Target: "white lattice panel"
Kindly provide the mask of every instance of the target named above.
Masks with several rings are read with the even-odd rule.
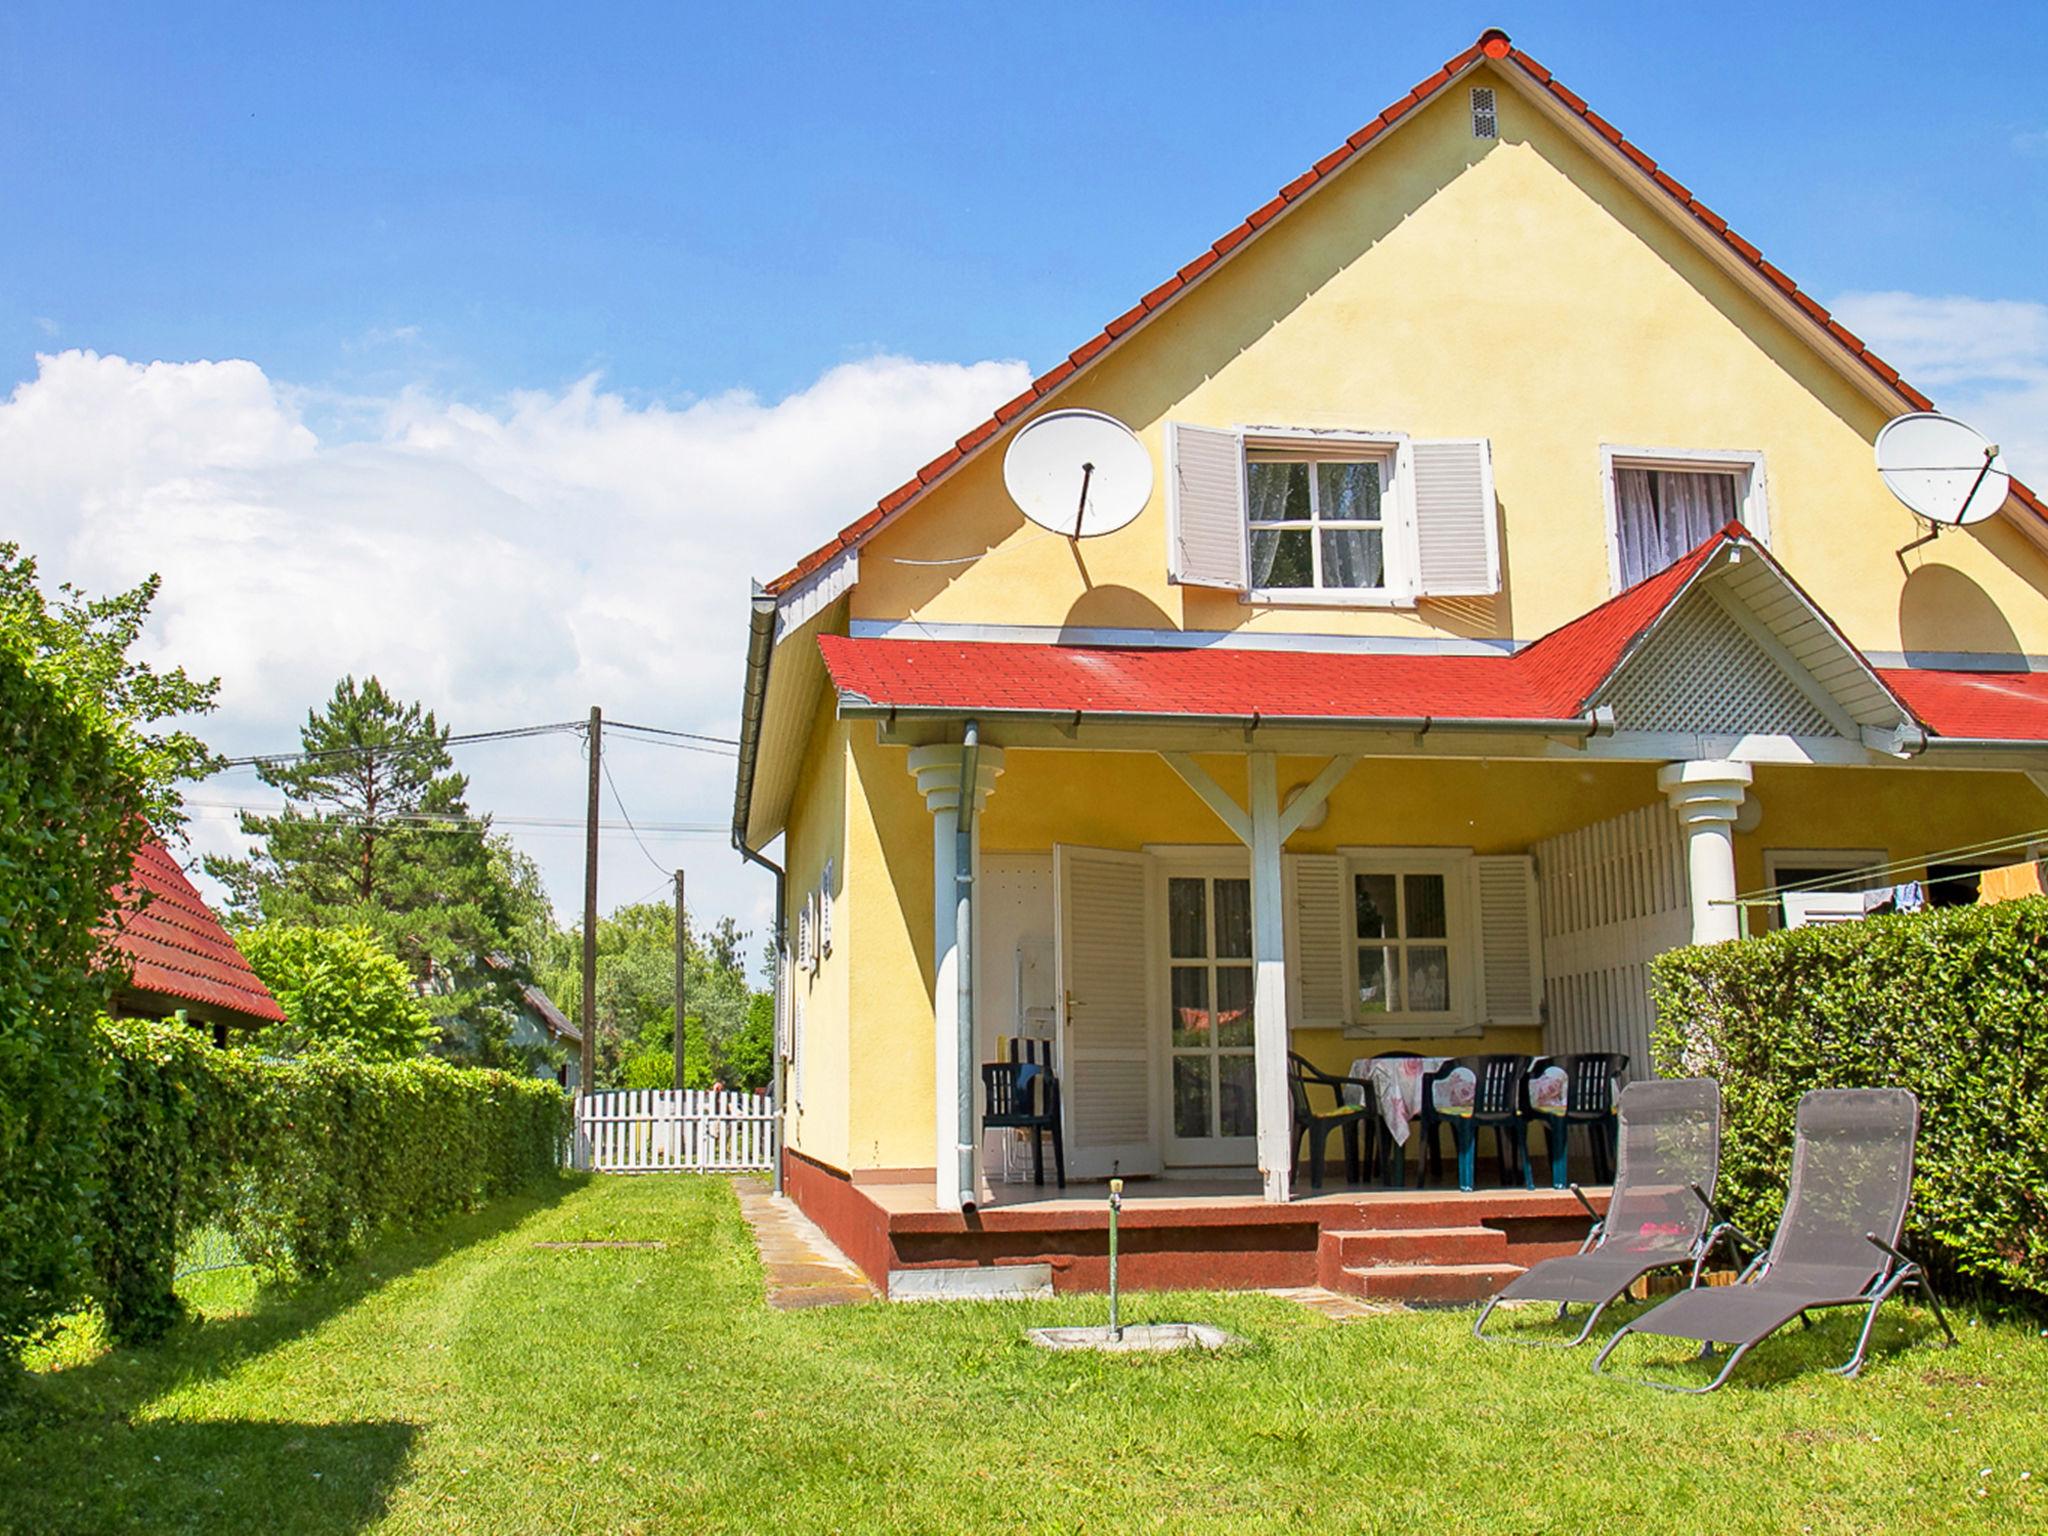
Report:
[[[1715,734],[1765,733],[1814,736],[1836,734],[1826,715],[1795,679],[1707,593],[1695,592],[1622,670],[1600,701],[1612,705],[1620,729]]]

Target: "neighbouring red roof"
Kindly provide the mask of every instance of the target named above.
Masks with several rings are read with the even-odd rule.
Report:
[[[1513,46],[1505,32],[1489,27],[1473,45],[1456,54],[1198,255],[1007,403],[832,538],[765,586],[768,593],[782,594],[840,554],[860,544],[888,518],[950,472],[1030,407],[1052,394],[1109,347],[1166,306],[1259,232],[1285,209],[1334,174],[1396,122],[1427,102],[1482,57],[1513,66],[1620,152],[1648,183],[1794,302],[1832,343],[1846,352],[1917,410],[1935,409],[1930,398],[1913,386],[1723,219],[1525,51]],[[2048,505],[2016,478],[2011,493],[2037,515],[2048,521]]]
[[[152,834],[138,851],[132,866],[132,882],[114,893],[124,906],[140,891],[148,896],[140,910],[124,910],[113,929],[112,944],[132,968],[127,991],[173,1006],[187,1006],[207,1020],[255,1026],[284,1021],[284,1013],[165,846]]]
[[[1673,564],[1511,655],[1416,655],[1202,646],[1120,647],[825,635],[817,641],[833,683],[844,701],[900,710],[1203,718],[1283,724],[1289,721],[1556,721],[1583,717],[1602,687],[1723,546],[1739,542],[1770,559],[1738,523],[1731,522]],[[1874,674],[1931,734],[1947,736],[2048,742],[2048,674],[1873,669]]]

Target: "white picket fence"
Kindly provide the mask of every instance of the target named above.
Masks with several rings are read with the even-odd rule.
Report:
[[[573,1165],[584,1170],[607,1172],[739,1171],[771,1169],[775,1151],[775,1125],[770,1096],[733,1091],[693,1090],[640,1090],[596,1093],[579,1098]]]

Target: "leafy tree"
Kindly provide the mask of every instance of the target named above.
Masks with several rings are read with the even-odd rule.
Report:
[[[438,1033],[430,1010],[415,989],[404,964],[366,928],[329,929],[285,923],[266,923],[243,932],[240,948],[287,1015],[286,1023],[263,1030],[255,1042],[260,1049],[283,1056],[331,1049],[364,1060],[396,1060],[421,1055]]]
[[[598,922],[596,1086],[667,1087],[673,1079],[674,954],[675,910],[671,901],[625,905]],[[765,1063],[731,1055],[733,1046],[746,1034],[753,997],[744,974],[745,933],[727,916],[700,936],[694,925],[686,925],[686,1086],[707,1087],[715,1080],[737,1087],[759,1087],[767,1082]],[[552,932],[536,969],[543,986],[558,1000],[581,998],[580,927]]]
[[[113,597],[93,598],[65,584],[46,597],[33,563],[12,543],[0,543],[0,1394],[14,1378],[12,1359],[19,1345],[76,1302],[83,1280],[102,1089],[92,1027],[121,981],[103,941],[114,898],[149,827],[168,835],[178,824],[178,782],[207,772],[215,760],[196,736],[163,723],[210,710],[218,683],[195,681],[179,668],[162,673],[129,657],[159,585],[155,577]]]
[[[417,987],[431,994],[441,1026],[439,1053],[489,1065],[512,1064],[508,1035],[518,984],[528,978],[531,955],[521,940],[532,930],[534,903],[544,901],[532,863],[489,833],[489,818],[470,812],[467,776],[455,770],[444,727],[420,703],[400,701],[374,676],[360,682],[348,675],[300,729],[302,753],[259,765],[260,777],[288,797],[281,813],[242,815],[242,831],[262,841],[248,859],[209,857],[205,867],[226,886],[241,919],[370,931],[405,964]],[[485,963],[494,954],[511,962],[503,969]]]

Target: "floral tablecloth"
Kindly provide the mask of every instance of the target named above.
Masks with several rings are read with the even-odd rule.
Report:
[[[1359,1058],[1352,1062],[1350,1076],[1371,1082],[1377,1091],[1380,1115],[1396,1145],[1406,1145],[1411,1123],[1421,1112],[1421,1085],[1425,1076],[1437,1071],[1454,1058],[1425,1056],[1409,1058]],[[1437,1114],[1464,1118],[1471,1115],[1476,1082],[1470,1070],[1459,1068],[1435,1082],[1432,1096]],[[1568,1076],[1561,1068],[1552,1066],[1530,1078],[1531,1107],[1540,1113],[1563,1114],[1567,1098]],[[1363,1089],[1355,1087],[1345,1089],[1350,1102],[1363,1103]]]

